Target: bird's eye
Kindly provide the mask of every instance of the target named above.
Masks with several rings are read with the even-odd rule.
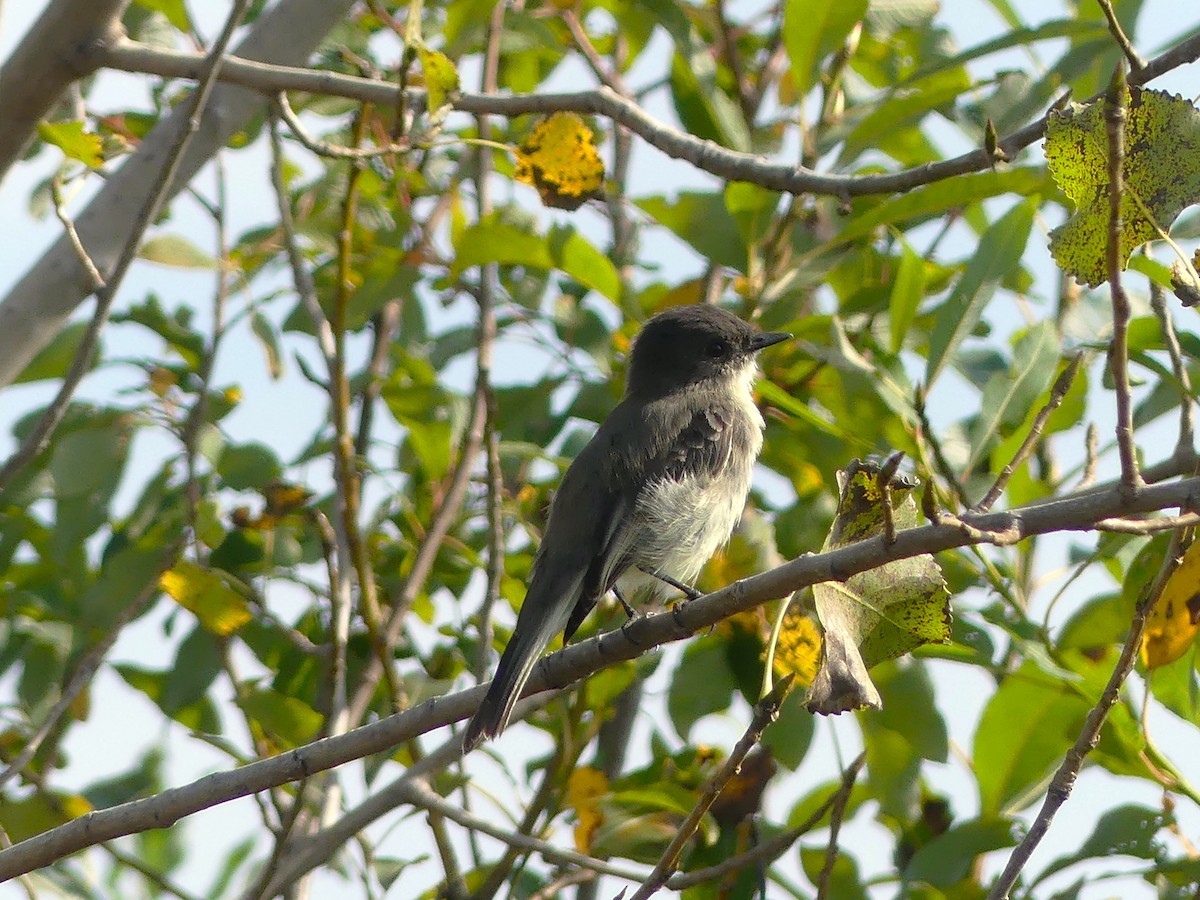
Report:
[[[728,351],[728,345],[725,341],[717,339],[711,342],[708,346],[706,351],[708,356],[714,359],[718,359],[727,355]]]

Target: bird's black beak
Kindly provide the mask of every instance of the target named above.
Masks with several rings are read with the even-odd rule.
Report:
[[[768,332],[755,335],[750,341],[749,348],[751,352],[757,352],[775,344],[779,343],[792,337],[791,333],[773,332]]]

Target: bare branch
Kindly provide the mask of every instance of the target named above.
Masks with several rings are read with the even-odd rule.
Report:
[[[1125,127],[1127,119],[1126,79],[1123,66],[1119,62],[1104,103],[1106,132],[1108,143],[1108,190],[1109,208],[1106,259],[1113,314],[1113,333],[1109,350],[1109,364],[1115,385],[1117,413],[1116,436],[1121,465],[1121,489],[1132,496],[1144,483],[1139,471],[1133,431],[1131,391],[1128,374],[1128,328],[1132,313],[1122,282],[1123,261],[1121,247],[1123,226],[1121,210],[1125,153]]]
[[[1147,619],[1177,561],[1179,550],[1179,536],[1177,532],[1154,584],[1147,589],[1137,605],[1122,651],[1101,695],[1086,717],[1083,728],[1053,777],[1040,810],[1018,846],[1014,849],[1005,868],[988,893],[987,900],[1006,900],[1020,873],[1047,832],[1056,813],[1069,797],[1086,757],[1097,745],[1105,719],[1118,698],[1122,685],[1132,670],[1141,645]]]
[[[1194,453],[1195,427],[1195,402],[1189,373],[1184,363],[1182,350],[1171,314],[1165,300],[1165,290],[1151,279],[1150,284],[1150,297],[1152,309],[1159,321],[1164,341],[1171,363],[1173,373],[1178,383],[1180,395],[1180,423],[1177,447],[1177,453]]]
[[[571,93],[499,96],[463,93],[454,100],[454,107],[462,112],[513,117],[526,114],[565,111],[606,117],[634,132],[666,154],[726,180],[748,181],[773,190],[844,197],[903,192],[957,175],[990,170],[995,158],[984,147],[960,156],[891,173],[872,175],[819,174],[809,169],[727,149],[668,126],[646,113],[640,106],[604,85],[594,90]],[[228,79],[266,93],[293,90],[345,97],[395,106],[397,87],[385,83],[331,73],[235,60],[226,71]],[[103,64],[112,68],[178,78],[194,77],[194,53],[159,50],[127,41],[103,51]],[[1200,35],[1195,35],[1157,57],[1130,77],[1130,83],[1141,85],[1166,72],[1200,58]],[[1010,159],[1045,135],[1046,116],[1000,139],[996,147]],[[411,107],[417,107],[425,95],[413,90]]]
[[[991,488],[985,496],[974,508],[977,512],[987,512],[1002,494],[1013,474],[1030,455],[1038,442],[1049,416],[1060,406],[1074,381],[1083,360],[1083,353],[1076,353],[1053,385],[1049,399],[1036,416],[1021,446],[1001,471]]]
[[[1145,63],[1135,49],[1120,23],[1112,4],[1111,0],[1097,0],[1098,4],[1102,10],[1107,21],[1109,30],[1129,64],[1131,72],[1136,73],[1145,68]]]
[[[649,876],[632,896],[630,900],[647,900],[662,887],[677,868],[684,849],[695,834],[704,816],[730,780],[740,772],[742,762],[761,739],[765,730],[778,716],[781,705],[792,687],[795,673],[790,673],[777,683],[771,692],[756,704],[751,722],[716,775],[705,785],[695,806],[678,829],[676,834]]]
[[[1087,531],[1096,520],[1179,507],[1191,509],[1200,499],[1200,478],[1147,486],[1133,498],[1126,498],[1116,485],[1104,491],[1072,495],[1006,512],[964,516],[970,535],[956,523],[923,526],[898,532],[895,543],[887,544],[881,536],[819,554],[805,556],[659,614],[650,615],[547,656],[537,665],[526,689],[526,696],[560,688],[617,663],[635,658],[655,646],[684,639],[724,619],[818,582],[839,581],[895,560],[952,549],[971,543],[986,543],[992,534],[1021,539],[1058,531]],[[479,686],[431,700],[340,736],[327,738],[231,771],[214,773],[178,789],[88,814],[0,852],[0,880],[24,873],[106,840],[170,824],[203,809],[271,788],[395,746],[416,736],[469,717],[481,702],[487,687]]]

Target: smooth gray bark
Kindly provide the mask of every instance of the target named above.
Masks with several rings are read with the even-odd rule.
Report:
[[[27,272],[0,303],[0,387],[10,384],[37,352],[52,340],[78,305],[89,296],[90,288],[83,266],[64,235]],[[75,223],[84,247],[102,274],[108,272],[128,240],[139,240],[146,224],[138,220],[140,211],[182,129],[186,127],[187,104],[180,104],[175,112],[163,119],[128,159],[110,177]],[[283,65],[304,64],[328,31],[345,17],[354,0],[282,0],[259,18],[235,52],[239,57]],[[266,106],[263,94],[223,83],[215,88],[197,134],[191,142],[167,196],[168,201],[183,188],[228,140]]]
[[[119,20],[130,0],[53,0],[0,69],[0,180],[23,154],[38,124],[50,111],[72,82],[91,73],[96,67],[97,50],[120,39],[123,34]]]

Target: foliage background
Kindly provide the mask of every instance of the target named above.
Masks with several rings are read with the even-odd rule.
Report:
[[[710,589],[820,547],[833,511],[833,472],[855,455],[904,448],[953,510],[955,480],[976,500],[1015,451],[1069,351],[1104,348],[1112,335],[1108,289],[1081,291],[1050,266],[1044,235],[1069,212],[1037,149],[908,194],[782,197],[743,182],[727,186],[597,118],[613,198],[570,213],[542,209],[505,152],[478,153],[478,119],[454,111],[436,135],[416,116],[412,148],[358,168],[311,154],[284,130],[287,190],[297,246],[337,338],[344,331],[345,387],[355,399],[344,430],[358,451],[362,498],[342,474],[325,360],[295,286],[270,180],[271,150],[261,110],[152,227],[103,331],[103,351],[50,444],[7,483],[3,500],[5,728],[0,747],[7,766],[44,724],[38,754],[7,775],[0,824],[17,841],[87,810],[147,796],[439,694],[469,686],[493,664],[479,649],[490,608],[498,644],[510,623],[543,509],[560,467],[617,398],[627,344],[642,318],[666,303],[721,297],[765,327],[794,330],[798,342],[764,357],[768,441],[748,528],[705,576]],[[827,896],[983,896],[1112,670],[1139,592],[1161,565],[1167,540],[1085,533],[939,557],[954,592],[957,643],[875,671],[885,710],[813,723],[794,701],[766,736],[780,767],[763,800],[757,840],[813,811],[862,749],[867,759],[847,806]],[[1038,118],[1068,86],[1079,101],[1103,89],[1120,55],[1097,5],[871,3],[860,35],[851,35],[856,4],[794,3],[781,15],[763,5],[596,4],[504,8],[495,87],[524,96],[594,87],[601,72],[618,91],[627,84],[655,117],[707,140],[848,176],[903,169],[983,147],[989,117],[1002,137]],[[762,623],[753,615],[591,678],[585,691],[431,782],[436,793],[512,830],[530,805],[541,812],[525,830],[644,873],[749,720],[761,673]],[[1021,889],[1035,896],[1194,896],[1196,886],[1195,653],[1152,678],[1149,702],[1136,675]],[[413,760],[451,738],[445,730],[295,788],[286,786],[38,869],[24,889],[86,895],[260,896],[283,889],[270,879],[305,854],[303,836],[332,828]],[[442,882],[480,890],[504,846],[427,812],[412,795],[318,870],[300,889],[414,896]],[[45,180],[62,168],[67,211],[79,217],[101,180],[41,137],[0,186],[4,247],[1,311],[14,308],[20,275],[61,231]],[[1096,353],[1001,501],[1012,507],[1075,488],[1085,459],[1084,425],[1101,429],[1100,480],[1115,477],[1113,388]],[[1137,442],[1162,477],[1192,473],[1195,452],[1173,453],[1181,404],[1145,276],[1130,275]],[[103,70],[47,116],[104,137],[105,170],[133,164],[144,132],[190,85]],[[354,5],[313,58],[319,68],[396,79],[407,7]],[[421,36],[455,62],[467,90],[485,80],[491,5],[460,0],[421,11]],[[129,36],[163,49],[212,45],[228,9],[144,1],[123,12]],[[13,450],[63,379],[87,309],[4,394]],[[395,117],[385,105],[292,94],[307,130],[337,144],[385,142]],[[830,854],[828,817],[780,857],[770,896],[812,896]],[[1171,4],[1118,3],[1115,13],[1147,56],[1196,32]],[[387,649],[398,683],[352,699],[375,654],[363,614],[362,583],[403,628]],[[473,432],[482,446],[466,456],[470,482],[423,584],[410,576]],[[648,675],[620,765],[591,732],[636,672]],[[234,577],[195,594],[190,612],[153,587],[177,556]],[[750,841],[746,827],[710,818],[684,868],[700,868]],[[624,772],[590,808],[564,773],[592,763]],[[528,896],[555,877],[539,855],[511,876],[516,896]],[[533,116],[491,116],[490,140],[519,143]],[[56,708],[82,662],[104,657],[93,683]],[[479,394],[479,310],[497,319]],[[1184,66],[1153,85],[1194,98],[1196,77]],[[277,481],[304,486],[323,519],[280,496]],[[941,340],[964,308],[980,316],[969,338]],[[1191,365],[1193,313],[1169,301]],[[344,692],[319,648],[342,647],[348,665]],[[914,384],[930,380],[927,433],[913,408]],[[995,392],[1023,365],[1025,390],[1001,405]],[[348,195],[355,198],[349,247],[338,245]],[[605,815],[598,833],[575,832],[597,809]],[[5,359],[26,358],[38,346],[9,343]],[[1175,233],[1189,249],[1195,220],[1184,217]],[[353,605],[353,622],[339,640],[336,616]],[[938,469],[928,438],[940,442],[948,465]],[[591,64],[572,22],[590,34]],[[592,629],[621,623],[604,609]]]

